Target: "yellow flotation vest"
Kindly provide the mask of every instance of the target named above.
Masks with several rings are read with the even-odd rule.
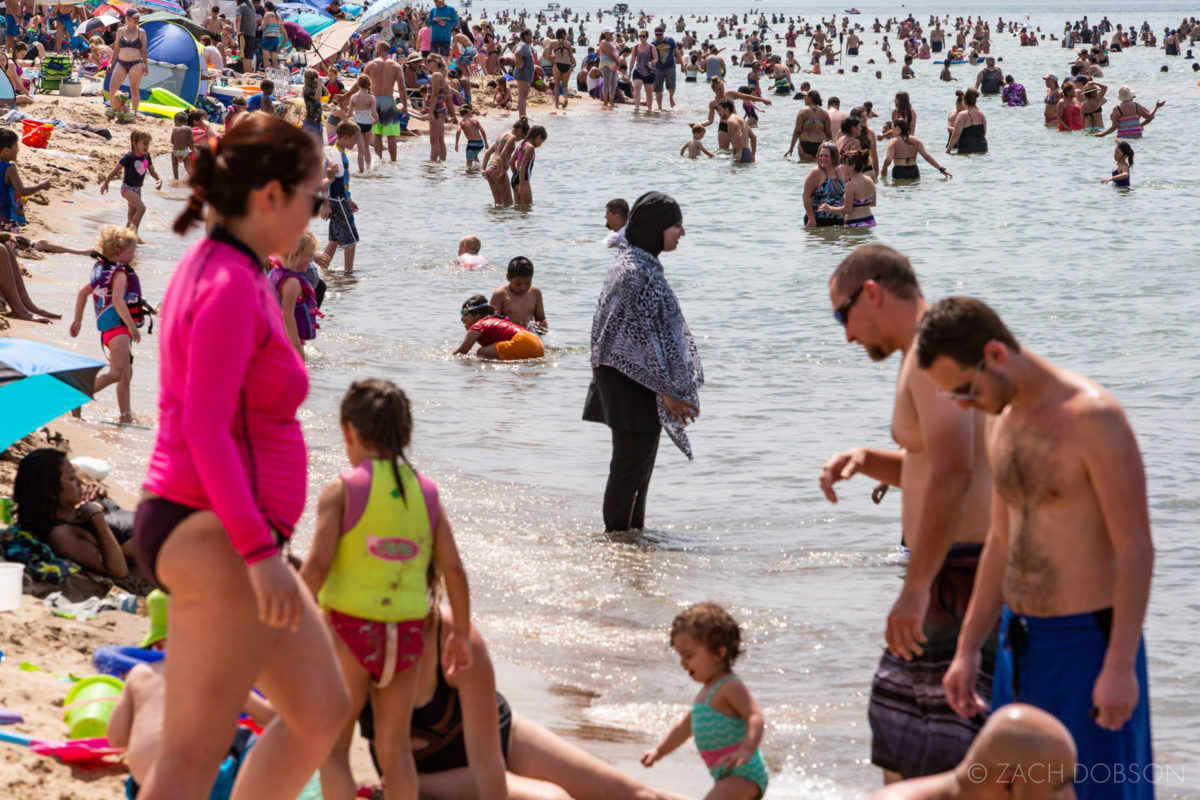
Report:
[[[358,521],[341,536],[330,572],[317,597],[322,607],[367,620],[382,622],[397,622],[422,619],[429,613],[427,573],[433,551],[433,534],[424,495],[418,477],[407,463],[397,466],[404,490],[402,495],[394,477],[392,462],[385,460],[370,461],[371,478],[367,502]],[[343,475],[349,497],[351,470]],[[365,463],[354,469],[368,468]]]

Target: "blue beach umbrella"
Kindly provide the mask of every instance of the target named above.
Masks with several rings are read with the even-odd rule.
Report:
[[[4,449],[39,427],[65,413],[79,407],[91,399],[94,379],[104,363],[54,346],[31,340],[0,337],[0,450]]]

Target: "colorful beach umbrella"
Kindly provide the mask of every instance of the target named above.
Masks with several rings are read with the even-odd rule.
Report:
[[[407,6],[412,5],[411,0],[376,0],[366,6],[361,15],[357,20],[359,30],[364,29],[382,21],[394,15]]]
[[[51,420],[86,403],[92,396],[94,379],[98,371],[105,366],[103,362],[37,341],[0,336],[0,451]]]
[[[132,8],[132,3],[120,2],[118,0],[110,0],[110,2],[105,3],[97,7],[93,13],[93,17],[98,17],[106,14],[122,18],[128,9]]]
[[[141,8],[145,8],[160,11],[167,11],[180,14],[185,13],[182,5],[174,0],[135,0],[135,5]]]

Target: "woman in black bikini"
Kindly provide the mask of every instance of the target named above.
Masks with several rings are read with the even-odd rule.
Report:
[[[715,77],[709,82],[715,96],[710,102],[708,108],[709,115],[707,120],[699,124],[707,127],[713,123],[717,115],[716,111],[718,103],[724,99],[735,100],[741,100],[753,103],[763,103],[767,105],[772,105],[770,100],[752,94],[734,91],[727,91],[723,82],[719,77]],[[727,151],[730,147],[730,139],[726,122],[721,122],[718,127],[718,148]]]
[[[110,95],[118,91],[127,78],[130,90],[129,94],[133,113],[137,114],[140,101],[140,82],[148,73],[147,35],[139,28],[139,12],[135,9],[130,9],[125,15],[125,26],[117,30],[117,40],[116,55],[112,65],[110,79],[108,84]]]
[[[555,32],[556,39],[549,41],[545,50],[546,57],[553,65],[551,77],[551,91],[554,97],[555,107],[558,108],[561,94],[561,108],[566,109],[568,104],[570,87],[568,82],[570,75],[576,64],[574,49],[569,42],[565,28],[560,28]]]
[[[448,679],[441,665],[445,639],[453,628],[450,611],[440,609],[424,627],[424,653],[415,667],[419,672],[411,732],[421,797],[436,798],[488,797],[491,789],[506,785],[509,800],[545,800],[549,798],[591,800],[680,800],[678,795],[648,787],[550,732],[539,724],[513,711],[504,697],[497,692],[495,674],[486,644],[475,627],[469,637],[472,667]],[[374,735],[374,720],[369,703],[359,718],[363,737],[371,741]]]
[[[920,139],[910,134],[910,130],[907,120],[899,119],[894,124],[895,138],[889,142],[881,172],[886,176],[889,165],[893,165],[892,179],[897,180],[908,180],[919,179],[920,171],[915,158],[919,155],[948,178],[953,178],[950,173],[933,159]]]

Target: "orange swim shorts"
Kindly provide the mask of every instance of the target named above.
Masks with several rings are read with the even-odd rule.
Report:
[[[544,347],[540,339],[534,334],[528,331],[520,331],[511,339],[505,342],[497,342],[495,345],[498,357],[502,360],[515,360],[541,358],[545,355]]]

